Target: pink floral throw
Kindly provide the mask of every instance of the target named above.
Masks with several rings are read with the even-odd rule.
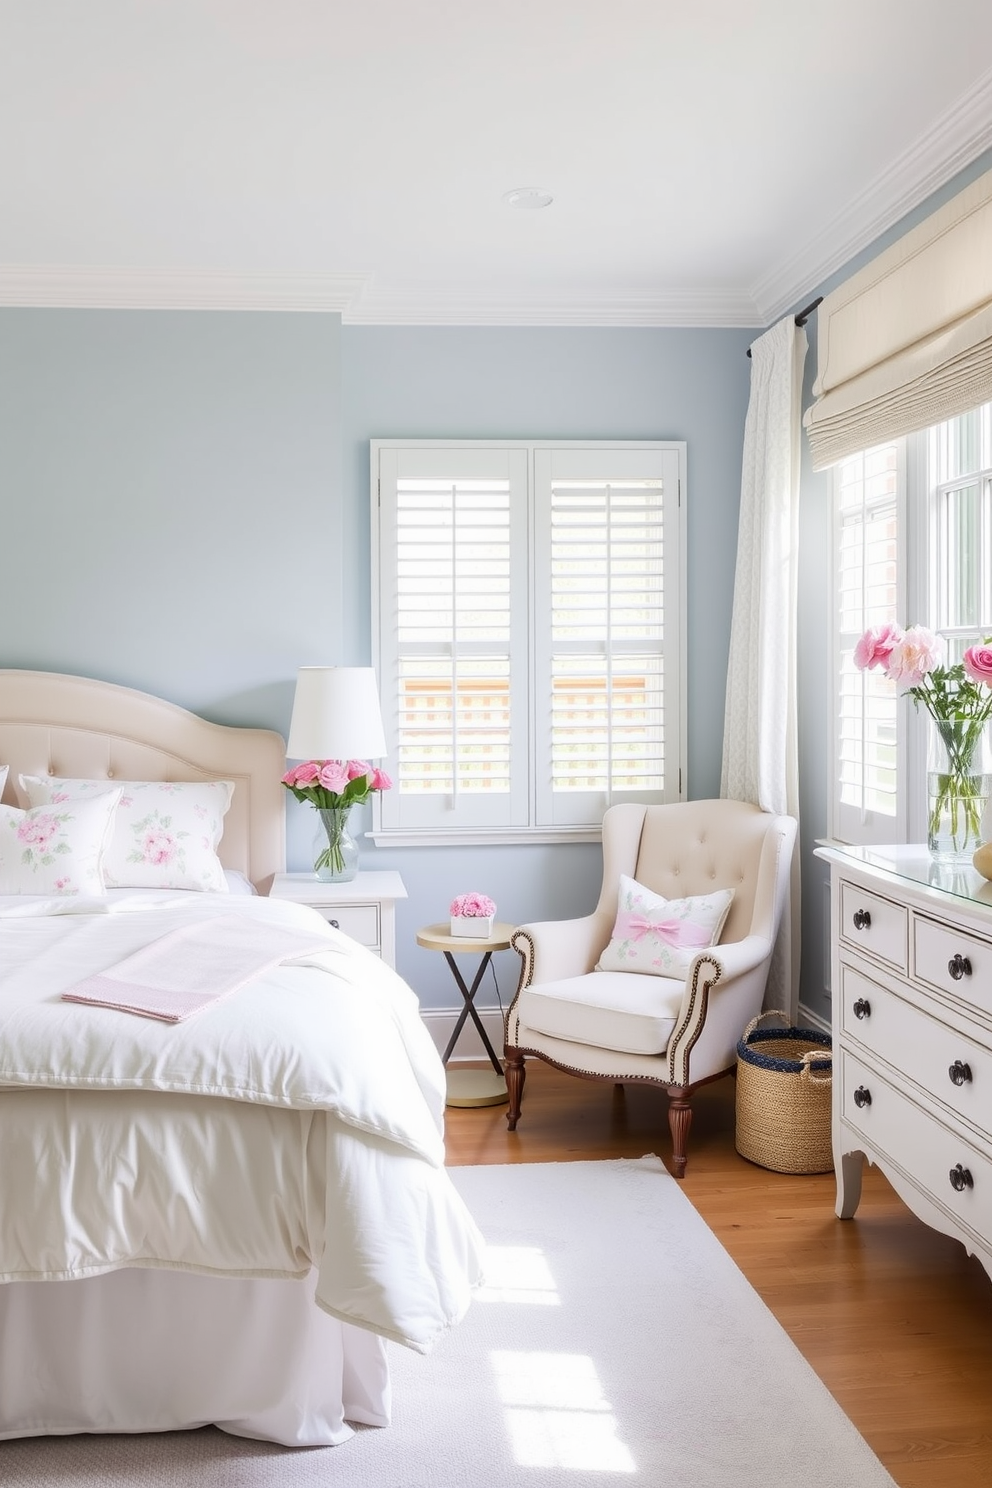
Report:
[[[625,875],[620,875],[617,916],[609,944],[600,957],[596,970],[637,972],[675,978],[685,978],[697,952],[717,943],[733,899],[733,889],[718,890],[706,895],[667,900]]]

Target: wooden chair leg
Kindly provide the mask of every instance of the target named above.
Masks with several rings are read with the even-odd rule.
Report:
[[[673,1087],[668,1089],[669,1101],[669,1123],[673,1144],[672,1168],[673,1174],[677,1179],[683,1178],[687,1162],[686,1148],[692,1115],[690,1101],[690,1094],[680,1087]]]
[[[504,1050],[505,1059],[504,1070],[509,1100],[507,1115],[507,1124],[510,1131],[515,1130],[520,1114],[522,1097],[525,1079],[525,1058],[517,1049],[506,1046]]]

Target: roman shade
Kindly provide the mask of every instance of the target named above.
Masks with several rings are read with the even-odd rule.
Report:
[[[818,368],[814,391],[816,401],[804,416],[815,468],[823,469],[854,453],[953,416],[992,399],[992,174],[989,170],[823,300],[818,313]]]

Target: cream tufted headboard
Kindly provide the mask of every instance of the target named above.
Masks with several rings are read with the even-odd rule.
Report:
[[[2,800],[17,805],[16,781],[19,773],[114,779],[180,781],[224,778],[236,782],[218,853],[225,867],[246,874],[264,894],[274,874],[285,868],[285,791],[280,782],[286,767],[284,742],[277,732],[213,724],[169,702],[127,688],[91,679],[46,672],[0,669],[0,764],[11,767]]]

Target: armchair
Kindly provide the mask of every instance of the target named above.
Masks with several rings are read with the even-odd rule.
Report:
[[[505,1019],[505,1070],[509,1095],[508,1127],[514,1130],[520,1117],[527,1056],[537,1057],[570,1074],[591,1079],[656,1084],[667,1092],[675,1177],[684,1176],[692,1094],[697,1087],[735,1068],[736,1046],[749,1020],[761,1011],[769,965],[786,893],[797,825],[792,817],[771,815],[748,803],[719,799],[651,806],[624,804],[610,808],[603,817],[603,882],[597,909],[583,918],[521,925],[510,938],[522,961],[518,987]],[[734,890],[719,944],[692,953],[685,977],[596,969],[616,923],[621,873],[668,900]]]

